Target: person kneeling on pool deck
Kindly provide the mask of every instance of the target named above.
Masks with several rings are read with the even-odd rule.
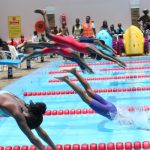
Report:
[[[33,103],[31,100],[30,104],[25,104],[25,102],[21,100],[16,96],[11,93],[4,91],[1,90],[0,93],[0,117],[7,117],[12,116],[16,121],[19,127],[22,131],[28,138],[31,142],[33,144],[40,150],[45,150],[45,147],[39,139],[32,133],[31,129],[35,129],[38,134],[48,145],[52,147],[53,150],[56,150],[56,148],[54,144],[50,138],[47,134],[40,126],[43,120],[43,114],[44,114],[46,110],[46,106],[45,103]]]
[[[61,77],[57,77],[55,78],[61,80],[65,82],[70,86],[71,86],[76,93],[80,96],[82,100],[90,106],[94,111],[103,116],[111,120],[113,120],[119,115],[120,118],[122,118],[121,121],[125,124],[132,124],[132,121],[130,119],[126,118],[122,115],[118,113],[116,106],[109,102],[105,100],[99,95],[94,92],[91,88],[87,81],[77,72],[75,68],[74,68],[70,70],[63,70],[65,71],[73,74],[79,81],[85,89],[86,93],[83,90],[70,80],[69,80],[68,76]]]

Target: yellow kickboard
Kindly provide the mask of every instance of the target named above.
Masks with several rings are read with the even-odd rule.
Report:
[[[144,52],[144,38],[143,34],[139,28],[135,26],[131,25],[126,31],[124,35],[124,41],[125,53],[128,55],[136,55],[143,54]]]

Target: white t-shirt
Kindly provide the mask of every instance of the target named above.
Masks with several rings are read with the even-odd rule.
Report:
[[[39,37],[37,36],[33,36],[32,38],[32,42],[39,42]]]

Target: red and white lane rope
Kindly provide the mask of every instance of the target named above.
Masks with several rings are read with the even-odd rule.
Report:
[[[149,71],[150,67],[150,66],[135,66],[137,67],[133,67],[121,68],[105,68],[97,69],[93,69],[94,71],[98,70],[96,71],[130,71],[139,70],[143,70],[148,69]],[[55,74],[66,73],[66,72],[62,70],[57,70],[59,71],[49,71],[48,74]],[[81,70],[77,70],[77,72],[81,72]]]
[[[120,88],[110,88],[96,89],[92,90],[96,93],[100,93],[115,92],[128,92],[143,91],[150,91],[150,86],[146,86],[148,87],[136,87]],[[71,94],[75,94],[77,93],[73,90],[62,90],[58,91],[46,91],[26,92],[23,93],[24,96],[40,96],[55,95],[63,95],[67,94],[65,95]]]
[[[84,78],[84,79],[88,81],[103,80],[111,80],[126,79],[133,79],[146,78],[150,78],[150,74],[143,74],[139,75],[134,75],[120,76],[112,76],[102,77],[98,77],[90,78],[92,77]],[[55,79],[52,79],[47,82],[54,83],[59,82],[63,82],[63,81]],[[75,78],[70,78],[71,81],[79,81]]]
[[[89,108],[85,108],[83,109],[72,109],[56,110],[49,110],[45,112],[47,113],[43,114],[47,116],[60,115],[79,115],[83,114],[81,115],[88,114],[95,114],[95,111],[93,109]],[[126,110],[130,112],[141,111],[149,112],[150,110],[150,106],[137,106],[139,107],[135,106],[128,106],[126,107],[119,107],[121,110],[121,108]]]
[[[97,63],[94,62],[92,63],[87,63],[88,66],[94,66],[105,65],[116,64],[113,62],[95,62]],[[133,61],[123,61],[127,64],[135,64],[148,63],[150,62],[150,60],[135,60]],[[75,64],[71,63],[73,64],[63,64],[59,66],[61,67],[74,67],[79,65]]]
[[[141,141],[143,142],[137,141],[133,142],[127,141],[129,142],[121,142],[121,141],[114,143],[115,142],[104,143],[100,143],[82,144],[65,144],[66,145],[58,144],[56,146],[57,150],[133,150],[131,149],[137,150],[144,149],[149,150],[150,148],[150,141],[148,140],[146,141]],[[22,145],[24,146],[15,145],[17,146],[9,146],[3,147],[5,146],[0,146],[0,150],[37,150],[37,148],[36,147],[32,145],[33,146]],[[53,149],[49,146],[45,146],[45,150],[51,150]],[[19,142],[18,143],[19,145]]]

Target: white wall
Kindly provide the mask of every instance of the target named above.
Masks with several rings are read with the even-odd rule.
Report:
[[[141,15],[143,15],[142,10],[145,9],[149,9],[149,12],[150,10],[150,0],[141,0],[140,6],[141,12],[140,10]],[[150,12],[149,13],[150,16]]]
[[[113,23],[115,24],[115,27],[120,21],[126,29],[131,23],[130,9],[130,5],[129,0],[1,0],[0,11],[0,37],[1,37],[6,40],[8,39],[8,27],[7,20],[8,16],[14,16],[18,15],[21,16],[22,34],[23,34],[27,37],[31,36],[34,29],[34,25],[35,21],[41,19],[41,16],[37,14],[34,14],[34,10],[38,8],[44,8],[49,6],[53,6],[56,7],[56,22],[57,26],[60,26],[60,22],[59,17],[63,12],[68,18],[68,26],[71,34],[71,29],[76,17],[79,17],[83,22],[85,19],[86,14],[91,16],[91,17],[95,22],[97,33],[99,29],[103,20],[107,20],[109,25]],[[142,0],[146,3],[150,3],[149,0]],[[145,6],[140,6],[143,7]]]

